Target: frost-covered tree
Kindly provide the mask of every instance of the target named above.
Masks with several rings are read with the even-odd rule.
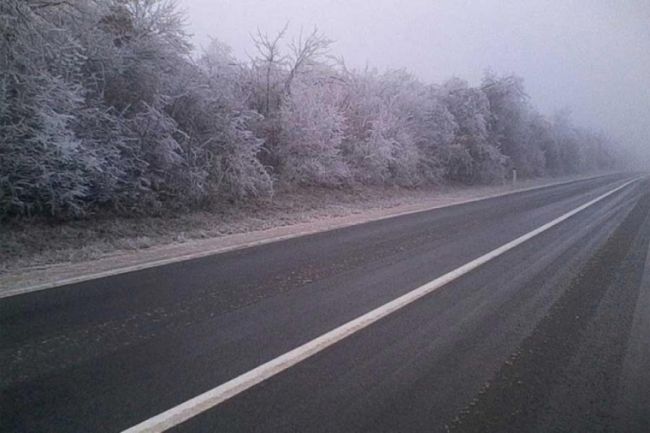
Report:
[[[417,98],[412,99],[416,104],[413,111],[413,119],[410,127],[413,132],[417,146],[420,151],[420,172],[425,181],[431,183],[438,183],[442,182],[446,172],[445,161],[459,126],[445,104],[444,93],[440,87],[434,86],[423,86],[421,90],[417,92]]]
[[[319,70],[324,65],[329,48],[332,42],[316,29],[304,39],[301,33],[298,38],[288,42],[288,46],[283,45],[289,25],[287,25],[273,37],[259,31],[252,39],[257,53],[251,60],[250,66],[242,72],[242,76],[247,83],[249,106],[263,115],[263,120],[259,124],[257,134],[264,137],[265,142],[260,157],[265,165],[276,171],[283,164],[282,155],[287,153],[281,149],[283,145],[281,137],[283,135],[281,113],[290,104],[287,100],[291,98],[292,83],[304,75],[309,75],[314,69]]]
[[[373,71],[366,71],[362,73],[348,72],[346,77],[347,93],[345,100],[346,136],[343,146],[345,156],[357,180],[363,183],[394,183],[407,186],[419,185],[426,178],[422,172],[425,168],[423,151],[418,145],[424,145],[425,138],[417,120],[426,118],[426,88],[404,71],[393,71],[380,75]]]
[[[553,123],[538,113],[532,112],[529,121],[529,142],[535,149],[539,149],[543,156],[539,157],[540,163],[543,159],[543,167],[537,167],[536,172],[541,175],[541,174],[557,176],[561,174],[561,158],[559,145],[553,130]]]
[[[184,19],[173,0],[5,0],[0,3],[0,219],[40,216],[68,219],[110,211],[127,215],[157,213],[229,205],[235,201],[274,194],[274,189],[310,185],[345,187],[355,183],[412,187],[445,181],[485,183],[501,180],[508,169],[517,168],[522,176],[557,175],[611,167],[616,158],[605,135],[575,127],[565,113],[548,119],[533,110],[520,78],[487,75],[478,88],[454,78],[441,86],[425,84],[404,71],[350,71],[328,56],[332,42],[318,31],[285,43],[286,29],[271,37],[259,32],[254,39],[256,54],[247,62],[235,60],[228,47],[216,40],[199,56],[193,52],[184,29]]]
[[[2,89],[0,108],[0,216],[43,214],[58,217],[80,216],[84,213],[98,165],[94,151],[85,152],[80,141],[74,134],[75,115],[83,108],[83,89],[79,83],[79,76],[83,63],[83,54],[76,41],[53,24],[57,12],[44,3],[9,0],[0,4],[0,85]]]
[[[480,88],[472,88],[464,81],[457,79],[452,79],[444,84],[445,100],[448,109],[453,116],[458,127],[452,144],[449,148],[446,163],[447,177],[451,180],[469,183],[489,183],[502,179],[504,175],[504,168],[507,160],[498,147],[493,144],[490,140],[488,127],[491,116],[490,105],[488,98]]]
[[[492,142],[509,158],[509,168],[515,168],[522,176],[538,176],[543,174],[545,164],[544,155],[534,138],[530,126],[530,122],[532,115],[532,110],[529,104],[529,98],[524,89],[522,78],[514,76],[498,77],[492,74],[488,74],[484,77],[481,88],[489,100],[491,114],[489,128]]]
[[[560,110],[554,114],[553,121],[553,135],[559,149],[560,172],[564,174],[571,174],[580,172],[582,164],[582,158],[579,132],[572,124],[570,117],[570,112],[567,110]]]
[[[284,98],[280,111],[281,145],[278,149],[278,157],[281,162],[279,174],[284,181],[296,185],[340,185],[349,179],[349,171],[341,153],[341,147],[344,136],[344,118],[341,109],[341,83],[329,81],[326,77],[311,76],[298,78],[294,81],[291,92]]]
[[[192,170],[203,174],[201,181],[203,198],[203,202],[215,202],[222,198],[230,200],[269,195],[272,191],[272,183],[270,175],[258,158],[264,140],[256,135],[257,126],[262,120],[262,116],[246,107],[250,97],[247,87],[241,85],[241,67],[231,56],[228,49],[218,42],[214,42],[198,61],[198,68],[189,68],[183,83],[179,89],[179,95],[170,106],[170,111],[185,134],[190,145],[187,149],[187,161]]]

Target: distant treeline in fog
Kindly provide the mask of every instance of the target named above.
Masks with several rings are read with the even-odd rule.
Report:
[[[331,42],[317,31],[289,41],[282,32],[276,35],[254,35],[255,57],[243,62],[232,57],[229,48],[216,41],[203,53],[194,53],[183,27],[183,18],[173,2],[152,0],[1,0],[0,9],[0,219],[42,215],[67,220],[109,211],[124,215],[155,214],[231,205],[239,201],[272,195],[274,191],[305,186],[348,188],[358,185],[393,185],[413,187],[443,183],[483,184],[504,181],[515,167],[520,177],[555,176],[613,167],[617,160],[603,135],[572,126],[566,113],[547,118],[534,110],[519,77],[487,74],[477,88],[456,77],[440,85],[423,83],[405,71],[352,71],[329,53]]]

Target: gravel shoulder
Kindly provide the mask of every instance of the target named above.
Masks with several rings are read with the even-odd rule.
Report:
[[[73,222],[56,225],[40,222],[10,224],[0,227],[0,297],[72,283],[106,275],[144,268],[269,242],[280,239],[304,235],[362,223],[393,216],[534,188],[597,176],[593,174],[587,176],[519,181],[515,188],[511,184],[497,186],[465,187],[442,186],[434,188],[410,190],[400,188],[388,189],[363,188],[352,191],[336,191],[319,189],[285,192],[268,201],[212,213],[200,212],[175,217],[143,218],[108,218]]]

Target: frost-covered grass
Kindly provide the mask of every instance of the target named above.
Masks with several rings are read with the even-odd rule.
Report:
[[[356,216],[373,218],[402,211],[441,205],[512,190],[510,185],[474,187],[441,186],[418,189],[358,187],[352,190],[335,190],[324,188],[307,188],[282,192],[272,199],[229,208],[213,212],[197,212],[171,217],[150,217],[130,218],[108,217],[54,224],[37,220],[1,225],[0,230],[0,274],[28,270],[59,263],[80,262],[163,245],[185,243],[200,239],[217,238],[233,234],[244,233],[310,222],[322,222],[324,227],[342,217]],[[560,180],[539,179],[519,182],[517,187],[522,188]]]

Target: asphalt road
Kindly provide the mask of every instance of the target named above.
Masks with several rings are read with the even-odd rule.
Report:
[[[647,253],[650,242],[650,184],[639,180],[449,284],[288,369],[171,429],[180,432],[331,432],[650,431],[650,266]],[[16,296],[0,300],[0,432],[119,432],[215,387],[408,292],[548,222],[629,180],[630,176],[616,175],[570,183],[394,218],[184,262]]]

